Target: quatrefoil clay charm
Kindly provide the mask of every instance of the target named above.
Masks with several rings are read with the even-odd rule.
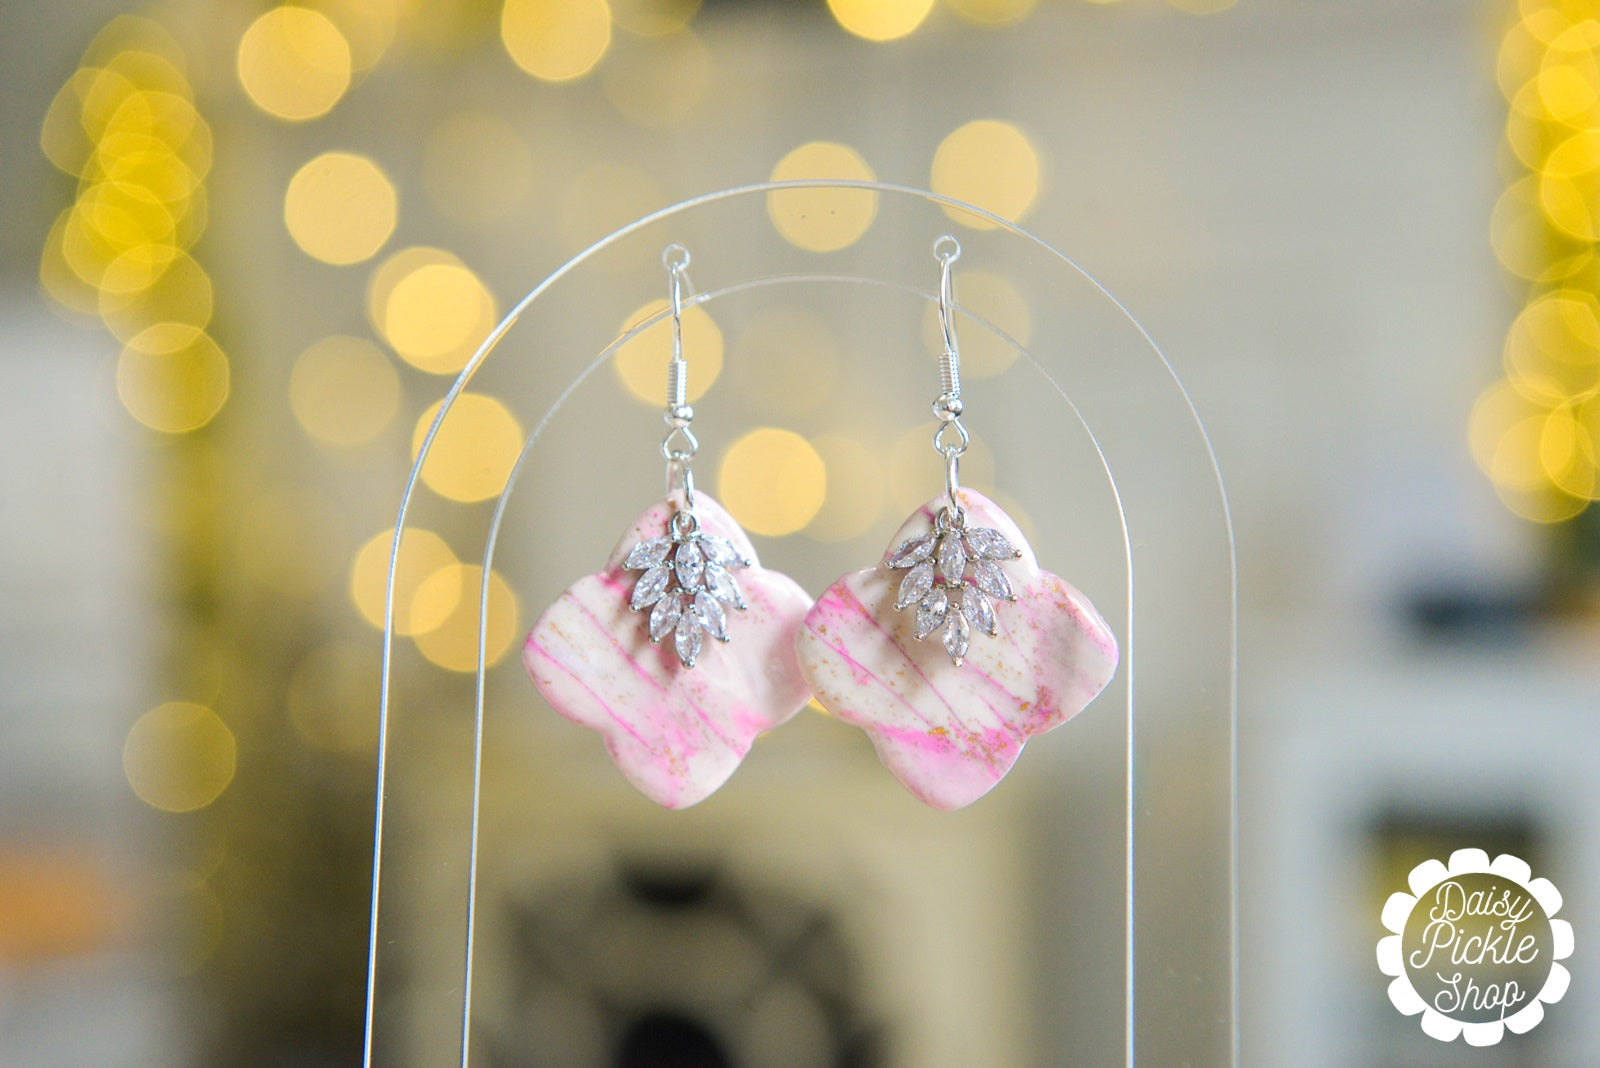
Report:
[[[540,692],[567,719],[600,732],[610,755],[631,784],[665,808],[683,808],[703,800],[726,781],[749,750],[756,736],[790,719],[810,698],[794,657],[793,636],[812,601],[787,575],[760,567],[747,535],[720,505],[700,492],[690,510],[680,489],[641,515],[615,547],[604,569],[573,584],[539,617],[524,646],[524,664]]]
[[[880,566],[845,575],[825,591],[807,615],[796,642],[801,668],[818,702],[841,720],[867,730],[882,763],[921,800],[938,809],[962,808],[987,793],[1013,766],[1029,736],[1053,729],[1083,709],[1111,680],[1119,658],[1112,630],[1083,595],[1056,575],[1043,571],[1015,523],[995,503],[968,489],[957,490],[955,511],[942,493],[913,514],[893,538]]]

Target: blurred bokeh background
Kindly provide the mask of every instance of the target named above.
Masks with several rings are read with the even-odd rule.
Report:
[[[383,581],[395,506],[417,443],[448,384],[500,316],[543,276],[616,227],[697,193],[773,178],[874,178],[949,194],[1018,221],[1072,255],[1132,308],[1169,356],[1209,431],[1232,503],[1239,560],[1239,999],[1244,1062],[1263,1065],[1590,1064],[1600,1041],[1600,996],[1583,946],[1600,921],[1600,632],[1600,3],[1584,0],[345,0],[4,3],[0,280],[0,1063],[22,1065],[349,1065],[360,1056]],[[701,812],[657,814],[614,776],[593,738],[555,718],[522,686],[514,650],[546,597],[591,568],[655,491],[664,334],[644,333],[574,397],[534,500],[585,537],[521,529],[490,584],[491,721],[477,1057],[494,1065],[884,1065],[1121,1063],[1122,767],[1115,705],[1032,745],[1015,789],[937,826],[883,776],[863,738],[811,712],[756,748],[746,772]],[[924,405],[935,385],[893,361],[937,344],[930,316],[819,294],[692,311],[685,338],[707,443],[696,470],[775,562],[813,588],[866,561],[939,480]],[[394,861],[401,873],[389,1061],[444,1064],[458,1040],[404,998],[449,1002],[459,985],[459,882],[484,512],[563,375],[542,371],[538,353],[462,398],[422,476],[425,509],[401,549],[397,683],[416,717]],[[1463,846],[1517,852],[1562,888],[1579,943],[1571,993],[1536,1031],[1488,1051],[1439,1046],[1389,1007],[1373,958],[1381,903],[1417,861]],[[998,409],[1034,387],[1015,349],[974,333],[967,377],[994,400],[963,473],[1039,535],[1084,547],[1059,569],[1105,605],[1124,596],[1113,521],[1082,468],[1059,472]],[[957,276],[960,300],[1027,348],[1064,349],[1073,313],[1020,267],[973,257]],[[889,224],[873,194],[774,197],[757,224],[797,253],[846,256]],[[613,337],[662,305],[659,243],[620,250],[567,313]],[[1194,1056],[1179,1019],[1151,1039],[1149,1064]],[[1175,621],[1213,649],[1226,615]],[[902,234],[907,262],[928,265],[929,232]],[[1227,917],[1200,907],[1175,921],[1212,931]],[[1182,802],[1184,769],[1161,768],[1159,789]],[[977,219],[945,223],[982,249]]]

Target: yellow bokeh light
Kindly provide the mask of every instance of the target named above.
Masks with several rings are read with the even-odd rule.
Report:
[[[887,41],[904,37],[915,31],[927,17],[933,5],[933,0],[828,0],[828,5],[838,24],[853,35],[872,41]]]
[[[159,324],[143,330],[125,346],[118,360],[116,378],[118,395],[125,409],[142,425],[167,433],[184,433],[210,423],[223,406],[229,394],[230,372],[227,358],[206,332],[187,324]]]
[[[41,126],[40,145],[49,161],[63,172],[75,178],[83,175],[95,147],[85,127],[83,110],[85,101],[95,81],[103,72],[93,68],[79,68],[56,94],[48,108]]]
[[[508,121],[493,113],[473,111],[455,114],[441,121],[428,135],[423,150],[423,182],[431,203],[451,220],[480,226],[504,220],[529,199],[535,171],[533,152],[526,139]]]
[[[1529,35],[1536,44],[1553,44],[1567,31],[1572,28],[1573,21],[1562,8],[1568,8],[1580,19],[1593,12],[1585,0],[1519,0],[1517,5],[1521,20],[1513,28]]]
[[[963,271],[958,274],[955,289],[956,304],[967,314],[958,313],[956,323],[963,376],[973,379],[996,377],[1009,369],[1020,354],[1016,344],[1025,347],[1031,343],[1032,316],[1029,303],[1005,277],[979,271]],[[943,351],[943,333],[936,304],[931,303],[924,309],[922,334],[929,352],[936,355]],[[1005,333],[1011,341],[991,330],[990,326]],[[984,321],[986,326],[972,320],[968,315]]]
[[[1546,218],[1558,229],[1580,241],[1591,242],[1597,237],[1595,220],[1589,205],[1595,182],[1580,182],[1558,175],[1546,174],[1540,177],[1540,202]]]
[[[1040,190],[1040,165],[1037,152],[1027,135],[1013,123],[996,120],[974,120],[959,127],[944,138],[935,152],[931,174],[931,187],[934,192],[974,205],[1009,221],[1020,220],[1034,204]],[[992,229],[996,224],[968,212],[946,207],[944,212],[955,221],[976,229]]]
[[[435,585],[423,594],[420,588],[426,579],[441,569],[457,562],[455,554],[438,534],[419,528],[407,528],[401,541],[395,572],[395,633],[402,635],[414,635],[439,627],[456,607],[457,591]],[[381,630],[384,624],[386,586],[393,539],[392,529],[373,536],[358,551],[351,569],[349,590],[358,612],[372,626]]]
[[[175,243],[134,245],[97,264],[98,286],[102,293],[111,299],[136,297],[156,282],[176,259],[184,254]]]
[[[1539,461],[1550,484],[1566,494],[1589,500],[1596,499],[1596,445],[1572,405],[1562,405],[1549,413],[1545,420],[1539,443]]]
[[[297,358],[291,373],[289,387],[290,408],[306,433],[318,441],[337,446],[359,445],[373,440],[393,421],[401,400],[401,380],[390,360],[371,342],[355,337],[333,336],[314,343]]]
[[[670,318],[664,316],[617,348],[614,363],[617,374],[630,394],[650,406],[660,407],[666,403],[667,374],[672,352]],[[687,367],[686,394],[690,403],[703,395],[717,378],[723,367],[724,345],[722,331],[702,305],[691,305],[682,310],[682,348]],[[665,310],[669,303],[664,299],[658,299],[645,304],[628,317],[619,332],[624,334],[641,322]]]
[[[1550,229],[1540,205],[1539,178],[1530,175],[1519,180],[1507,189],[1497,201],[1491,217],[1490,229],[1491,245],[1501,265],[1518,278],[1543,283],[1557,282],[1581,270],[1592,260],[1593,254],[1589,247]]]
[[[437,374],[453,374],[461,370],[496,324],[494,299],[478,276],[452,256],[434,249],[411,249],[395,255],[375,272],[369,295],[369,309],[376,305],[381,332],[388,345],[405,361],[418,369]]]
[[[127,780],[134,793],[149,806],[166,812],[181,813],[203,809],[215,801],[233,780],[236,768],[236,742],[233,734],[214,711],[196,704],[169,702],[148,711],[133,724],[123,744],[122,763]]]
[[[146,267],[145,282],[153,278],[177,254],[175,221],[171,210],[146,189],[127,183],[100,182],[81,192],[67,221],[63,236],[63,253],[71,269],[87,283],[98,287],[103,283],[107,264],[129,253]]]
[[[817,450],[799,433],[765,426],[746,433],[728,447],[718,468],[718,498],[738,523],[752,533],[773,537],[782,536],[802,529],[817,515],[827,497],[827,466]]]
[[[874,189],[813,189],[772,190],[767,197],[768,213],[779,233],[794,246],[813,251],[831,251],[850,246],[864,234],[876,217],[879,196]],[[770,181],[793,181],[811,179],[875,180],[874,172],[854,149],[839,143],[818,141],[805,143],[786,154],[773,169]]]
[[[1510,273],[1537,286],[1506,335],[1503,362],[1506,377],[1480,394],[1468,423],[1473,459],[1491,480],[1504,505],[1517,516],[1539,523],[1560,523],[1577,515],[1597,496],[1600,453],[1600,302],[1596,298],[1595,240],[1600,239],[1600,222],[1594,205],[1600,198],[1600,20],[1590,0],[1518,0],[1520,20],[1507,29],[1497,57],[1496,79],[1510,105],[1505,136],[1517,159],[1533,172],[1512,183],[1495,206],[1490,232],[1497,258]]]
[[[1539,98],[1550,118],[1560,121],[1573,119],[1594,106],[1600,94],[1600,87],[1589,64],[1568,63],[1547,64],[1537,75],[1537,89]]]
[[[636,35],[648,37],[661,37],[677,33],[687,26],[701,6],[701,0],[612,0],[611,11],[614,22],[619,28]]]
[[[947,0],[950,7],[963,18],[978,25],[989,26],[1007,26],[1020,21],[1030,14],[1037,4],[1037,0]]]
[[[579,251],[615,230],[665,205],[666,199],[656,182],[641,169],[618,164],[600,164],[582,171],[568,184],[560,207],[559,230],[565,247],[571,251]],[[601,265],[610,262],[602,257]]]
[[[363,155],[334,151],[321,154],[303,165],[289,181],[284,202],[284,220],[292,239],[307,255],[329,264],[346,265],[370,259],[387,241],[397,224],[398,202],[394,185],[376,163]]]
[[[1552,405],[1587,399],[1600,389],[1600,304],[1592,294],[1576,290],[1560,290],[1545,295],[1529,304],[1518,316],[1506,336],[1504,363],[1508,381],[1520,392],[1535,402]]]
[[[1542,168],[1544,174],[1562,177],[1576,177],[1600,169],[1600,131],[1591,131],[1578,132],[1567,138],[1549,152]]]
[[[466,673],[476,671],[479,634],[482,567],[460,564],[437,571],[425,584],[439,584],[459,590],[456,608],[441,626],[415,638],[419,650],[431,662],[448,670]],[[485,667],[493,666],[504,658],[518,634],[518,605],[513,591],[497,572],[491,572],[485,635]]]
[[[59,215],[47,234],[40,262],[39,277],[41,286],[50,297],[66,309],[86,315],[97,314],[99,299],[98,291],[78,275],[68,263],[63,248],[63,240],[72,211],[69,207]]]
[[[1496,56],[1496,82],[1505,100],[1509,103],[1524,89],[1531,71],[1537,69],[1545,50],[1545,43],[1538,40],[1531,31],[1528,19],[1523,19],[1512,26],[1502,38]]]
[[[777,415],[793,417],[820,408],[832,398],[840,367],[839,343],[825,320],[815,313],[800,307],[777,305],[757,311],[735,340],[729,366],[743,398]]]
[[[337,641],[316,648],[303,659],[290,676],[287,695],[288,716],[296,731],[312,745],[333,752],[361,752],[375,747],[380,695],[381,651],[373,642]]]
[[[412,246],[396,252],[386,258],[374,269],[369,277],[366,295],[366,313],[372,329],[381,336],[384,332],[388,302],[398,282],[420,267],[431,264],[461,264],[459,258],[444,250],[426,246]]]
[[[304,121],[322,116],[334,107],[349,88],[353,61],[348,41],[328,16],[309,8],[284,5],[265,12],[243,33],[236,58],[239,81],[252,102],[267,114],[288,121]]]
[[[500,400],[483,394],[464,392],[458,395],[436,435],[421,473],[422,481],[438,494],[453,501],[474,502],[496,496],[502,491],[525,442],[520,424]],[[412,438],[412,455],[415,459],[442,403],[438,402],[428,408],[417,421]]]
[[[350,49],[352,69],[365,72],[377,65],[394,41],[402,6],[415,7],[409,0],[317,0],[317,7],[333,21],[346,39]]]
[[[1490,459],[1489,475],[1496,485],[1512,491],[1534,491],[1550,485],[1542,457],[1542,442],[1548,413],[1540,413],[1519,420],[1504,429],[1496,443]]]
[[[620,114],[634,122],[647,127],[665,127],[688,118],[700,104],[710,82],[711,62],[708,49],[692,31],[684,30],[635,48],[627,57],[627,62],[610,63],[600,74],[601,87],[607,99]]]
[[[1469,445],[1474,460],[1485,474],[1493,477],[1496,451],[1509,427],[1529,419],[1540,419],[1547,408],[1531,400],[1516,389],[1503,378],[1485,389],[1476,399],[1469,418]]]
[[[157,200],[170,205],[181,205],[200,185],[201,178],[169,143],[145,133],[124,132],[108,135],[101,140],[95,152],[94,167],[107,181],[132,184],[148,190]]]
[[[149,327],[162,323],[181,324],[203,329],[210,323],[214,307],[213,288],[210,277],[188,253],[178,252],[153,280],[143,287],[135,288],[128,284],[123,272],[143,278],[148,269],[141,256],[131,254],[120,257],[106,266],[105,281],[97,300],[97,310],[105,326],[121,341],[127,342]]]
[[[596,65],[611,43],[611,14],[606,0],[506,0],[501,17],[501,37],[510,56],[524,71],[544,81],[563,82],[582,77]]]
[[[822,506],[805,528],[806,535],[820,541],[833,542],[849,541],[868,532],[880,517],[887,502],[886,477],[882,455],[859,440],[841,435],[824,435],[815,439],[813,445],[824,462],[826,473],[826,495]]]

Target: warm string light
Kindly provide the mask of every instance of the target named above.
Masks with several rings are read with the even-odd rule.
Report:
[[[1575,517],[1600,497],[1600,273],[1594,250],[1600,235],[1600,0],[1523,0],[1500,45],[1496,79],[1509,104],[1506,138],[1521,173],[1501,197],[1491,219],[1491,242],[1502,267],[1527,286],[1527,299],[1505,338],[1502,377],[1483,392],[1472,410],[1469,435],[1473,456],[1509,509],[1532,522],[1555,523]]]
[[[230,374],[227,356],[207,333],[214,307],[212,282],[190,251],[207,225],[206,179],[212,163],[211,129],[197,109],[183,51],[163,28],[149,20],[123,16],[110,22],[86,50],[80,65],[55,98],[42,125],[41,144],[51,162],[78,181],[74,203],[59,216],[46,241],[39,275],[46,291],[66,308],[95,315],[124,346],[117,368],[117,392],[127,410],[141,425],[178,435],[205,426],[220,410],[228,397]]]

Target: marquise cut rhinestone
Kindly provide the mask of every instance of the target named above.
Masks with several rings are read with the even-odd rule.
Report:
[[[657,602],[650,616],[649,630],[651,642],[658,642],[673,630],[683,609],[677,594],[669,597],[664,597]]]
[[[959,585],[967,563],[967,557],[959,533],[949,532],[942,537],[938,552],[938,564],[945,581],[948,585]]]
[[[1022,554],[998,531],[987,528],[972,528],[965,531],[965,540],[973,555],[981,559],[998,560],[1017,558]]]
[[[997,636],[998,629],[993,600],[1016,601],[1010,581],[997,562],[1020,558],[1022,553],[1002,532],[989,528],[965,528],[963,512],[947,510],[936,518],[933,530],[905,540],[887,556],[886,565],[892,569],[908,569],[898,588],[895,606],[900,611],[916,608],[915,637],[921,641],[942,628],[942,645],[958,668],[968,654],[973,633]]]
[[[925,638],[940,626],[944,619],[949,606],[949,598],[943,588],[935,588],[919,603],[916,620],[916,636],[919,640]]]
[[[980,560],[973,563],[973,584],[979,589],[990,596],[1000,600],[1014,600],[1015,598],[1008,580],[997,564],[988,560]]]
[[[702,650],[705,633],[722,642],[728,642],[726,604],[742,611],[748,608],[729,569],[752,566],[754,561],[744,558],[729,539],[701,532],[692,515],[684,522],[682,512],[673,515],[665,535],[648,538],[634,545],[624,560],[623,569],[643,571],[631,594],[630,607],[636,611],[651,607],[647,628],[650,641],[658,644],[671,635],[674,653],[685,668],[693,668]]]
[[[968,652],[970,644],[970,625],[964,613],[960,612],[950,612],[947,617],[944,629],[943,644],[946,651],[957,666],[961,664]]]

